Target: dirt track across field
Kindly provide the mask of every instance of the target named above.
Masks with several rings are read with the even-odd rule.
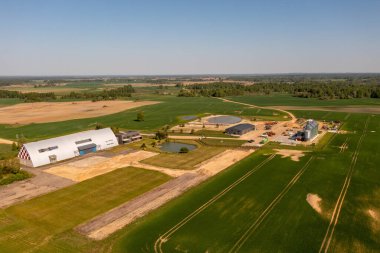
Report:
[[[195,170],[186,173],[140,196],[93,219],[92,220],[81,225],[76,228],[77,231],[93,239],[98,240],[104,239],[111,234],[136,220],[137,218],[141,217],[163,205],[172,199],[179,196],[184,192],[223,170],[252,153],[254,150],[227,150],[217,156],[199,164]]]
[[[0,124],[22,124],[39,123],[63,121],[72,119],[91,118],[111,114],[138,107],[160,103],[153,101],[125,101],[119,100],[117,101],[101,101],[95,102],[89,101],[67,102],[48,102],[28,103],[24,103],[3,107],[0,108]]]
[[[316,106],[287,106],[271,106],[271,108],[286,110],[302,110],[323,111],[334,111],[338,112],[357,113],[363,113],[380,114],[380,106],[344,106],[339,107],[325,106],[316,107]]]

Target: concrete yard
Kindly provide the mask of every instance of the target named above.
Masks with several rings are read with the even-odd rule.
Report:
[[[9,185],[0,186],[0,208],[5,208],[20,202],[25,201],[30,199],[59,189],[74,184],[75,182],[71,180],[51,174],[44,172],[43,169],[37,168],[26,168],[25,170],[35,175],[33,177],[23,181],[15,182]]]

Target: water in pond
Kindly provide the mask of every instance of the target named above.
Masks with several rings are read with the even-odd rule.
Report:
[[[197,118],[197,116],[193,115],[190,115],[186,116],[181,116],[181,119],[184,120],[193,120]]]
[[[162,144],[160,148],[162,151],[175,153],[179,153],[181,148],[184,147],[186,147],[189,151],[194,150],[197,146],[195,145],[183,143],[177,142],[166,142]]]
[[[212,124],[233,124],[237,123],[241,121],[241,118],[235,116],[231,116],[225,115],[227,116],[218,116],[212,117],[208,119],[208,122]]]

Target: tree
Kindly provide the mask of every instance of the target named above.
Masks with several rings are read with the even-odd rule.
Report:
[[[12,151],[14,151],[18,150],[18,146],[14,141],[12,144]]]
[[[156,142],[154,140],[151,144],[152,147],[156,147]]]
[[[112,126],[111,129],[115,135],[116,134],[119,133],[119,128],[115,126]]]
[[[188,153],[189,151],[190,150],[186,147],[181,147],[179,153]]]
[[[137,113],[137,116],[136,121],[140,121],[138,122],[144,121],[144,113],[141,111]]]
[[[167,133],[166,131],[162,131],[159,130],[157,133],[156,131],[155,138],[158,140],[166,139],[167,137]]]
[[[191,129],[191,130],[190,134],[194,134],[194,129]]]
[[[96,123],[95,126],[95,130],[97,130],[105,128],[105,126],[104,125],[100,123]]]
[[[139,147],[144,150],[147,148],[147,147],[145,143],[144,143]]]

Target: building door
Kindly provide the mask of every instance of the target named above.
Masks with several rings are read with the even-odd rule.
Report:
[[[54,163],[57,162],[57,156],[55,155],[50,155],[49,157],[50,163]]]

